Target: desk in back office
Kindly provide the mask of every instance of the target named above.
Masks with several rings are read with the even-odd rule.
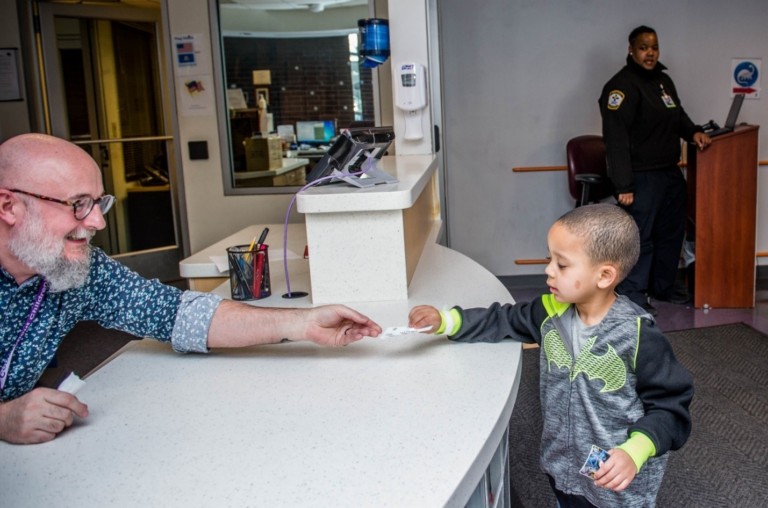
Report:
[[[305,158],[282,158],[282,168],[273,170],[234,172],[235,187],[263,187],[286,186],[302,186],[306,184],[306,167],[309,163],[309,160]]]

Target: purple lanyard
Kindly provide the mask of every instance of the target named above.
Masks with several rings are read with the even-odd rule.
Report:
[[[2,392],[6,382],[10,367],[11,360],[14,354],[16,349],[20,344],[26,332],[39,311],[48,286],[47,280],[43,278],[32,306],[29,314],[24,325],[19,334],[11,350],[7,356],[0,371],[0,392]]]

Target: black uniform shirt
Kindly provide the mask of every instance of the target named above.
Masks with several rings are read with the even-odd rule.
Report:
[[[672,80],[664,71],[666,67],[659,63],[650,71],[643,68],[628,55],[626,65],[606,83],[598,100],[603,121],[603,137],[606,145],[608,173],[617,193],[634,192],[634,179],[631,171],[653,170],[674,167],[680,159],[680,137],[691,143],[693,134],[703,130],[692,122],[684,110]]]

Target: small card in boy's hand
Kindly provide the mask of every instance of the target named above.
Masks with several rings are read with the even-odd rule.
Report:
[[[593,478],[596,471],[598,471],[601,462],[605,462],[611,456],[605,451],[596,445],[592,445],[590,452],[584,464],[578,473]]]

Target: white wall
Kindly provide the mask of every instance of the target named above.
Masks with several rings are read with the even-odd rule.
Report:
[[[488,0],[470,3],[463,0],[440,0],[445,148],[448,190],[447,205],[452,247],[472,257],[497,275],[541,274],[543,266],[515,266],[515,259],[543,258],[546,254],[546,233],[553,220],[572,207],[564,172],[512,173],[512,167],[565,165],[565,141],[580,134],[601,132],[597,100],[603,85],[625,62],[628,32],[637,25],[646,24],[658,30],[662,62],[668,66],[688,113],[695,122],[703,123],[712,118],[723,124],[730,103],[729,88],[731,57],[768,57],[768,14],[764,0],[705,1],[633,0],[582,0],[578,2],[511,0]],[[761,125],[759,160],[768,160],[768,89],[761,99],[745,101],[740,120]],[[768,188],[767,167],[759,168],[758,252],[768,250]]]
[[[319,13],[313,13],[308,10],[287,10],[267,11],[240,7],[236,4],[221,4],[220,9],[221,14],[220,23],[221,31],[260,32],[305,32],[344,29],[357,29],[358,19],[367,18],[369,7],[365,5],[331,8]]]
[[[393,99],[396,95],[397,68],[404,63],[417,63],[427,67],[429,59],[426,28],[427,24],[426,14],[427,12],[425,0],[389,0],[389,20],[391,57],[389,61],[393,75],[392,82]],[[419,112],[423,138],[418,140],[405,140],[405,125],[407,113],[397,108],[393,108],[393,125],[396,133],[395,142],[396,154],[401,155],[424,154],[432,153],[432,125],[429,106]]]

